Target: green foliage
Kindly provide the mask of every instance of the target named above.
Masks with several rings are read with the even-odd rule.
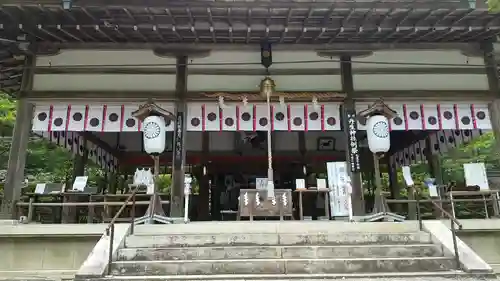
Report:
[[[500,0],[487,0],[488,7],[488,11],[492,13],[496,13],[500,12]]]
[[[12,130],[15,119],[16,109],[16,104],[14,100],[9,96],[5,94],[0,94],[0,136],[8,136],[12,135]]]
[[[163,193],[170,195],[171,190],[170,190],[172,183],[172,176],[169,174],[161,174],[160,176],[159,174],[159,179],[157,182],[160,192]],[[192,194],[198,194],[199,192],[199,185],[196,179],[197,178],[193,178],[192,187]]]
[[[493,133],[488,133],[474,139],[470,144],[463,145],[445,154],[441,159],[441,165],[443,177],[443,181],[447,182],[450,181],[454,181],[461,184],[464,180],[463,164],[473,162],[481,162],[485,163],[487,170],[498,169],[500,168],[499,163],[500,158],[495,145],[495,138]]]
[[[443,154],[439,160],[443,183],[455,182],[459,185],[463,184],[465,180],[464,175],[463,164],[467,163],[480,162],[485,163],[487,170],[496,170],[500,169],[500,156],[495,145],[495,138],[493,133],[487,133],[466,144],[460,146]],[[412,166],[411,168],[413,180],[417,186],[422,186],[425,179],[430,177],[429,168],[427,163],[423,162]],[[389,181],[388,176],[385,172],[382,176],[382,186],[384,191],[389,191]],[[401,168],[397,172],[398,182],[403,183],[404,181]],[[401,196],[406,197],[406,190],[403,189]]]
[[[161,174],[163,175],[159,175],[159,179],[157,181],[158,186],[158,190],[162,193],[165,193],[170,195],[171,190],[170,189],[172,182],[172,178],[170,174]]]
[[[25,174],[28,178],[30,183],[35,184],[38,182],[65,182],[72,178],[72,154],[55,144],[51,143],[44,139],[36,137],[32,137],[28,143]],[[16,101],[9,96],[5,94],[0,93],[0,136],[12,136],[16,114]],[[0,171],[4,171],[2,176],[5,176],[5,171],[7,167],[11,142],[11,138],[0,138]],[[96,166],[92,166],[87,169],[90,185],[96,185],[103,180],[103,173]]]

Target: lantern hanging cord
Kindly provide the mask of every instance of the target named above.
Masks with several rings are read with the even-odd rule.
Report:
[[[11,71],[17,69],[48,69],[52,68],[65,69],[77,68],[81,69],[88,68],[92,68],[135,67],[161,67],[190,66],[242,66],[261,65],[261,62],[225,62],[203,63],[196,63],[178,64],[174,63],[156,64],[135,64],[131,65],[119,64],[72,65],[51,66],[49,60],[49,66],[34,66],[10,67],[0,68],[0,72]],[[365,61],[351,60],[351,64],[378,65],[390,65],[413,66],[424,66],[447,67],[473,68],[482,67],[498,67],[495,65],[490,66],[486,64],[468,64],[446,63],[429,63],[407,62]],[[340,63],[344,61],[337,59],[331,59],[329,60],[310,60],[288,61],[283,61],[273,62],[273,65],[279,64],[280,65],[284,65],[318,63],[328,63],[335,62]]]

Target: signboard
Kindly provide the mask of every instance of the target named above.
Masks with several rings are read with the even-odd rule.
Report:
[[[328,183],[329,189],[331,214],[335,217],[345,217],[349,216],[350,193],[347,187],[346,183],[348,175],[346,162],[328,162],[327,167]]]
[[[181,169],[183,164],[183,157],[184,143],[183,139],[184,137],[183,133],[184,133],[183,129],[184,125],[184,113],[182,112],[177,112],[176,120],[175,125],[174,149],[174,166],[173,168],[177,170]]]
[[[350,166],[350,170],[355,173],[360,171],[360,160],[358,142],[356,135],[357,131],[357,123],[356,114],[353,112],[347,112],[346,115],[348,135],[348,154]]]
[[[44,183],[38,183],[40,184],[36,184],[35,190],[34,193],[37,194],[44,194],[45,192],[46,184]]]

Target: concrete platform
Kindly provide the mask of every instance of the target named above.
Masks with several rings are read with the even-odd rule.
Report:
[[[87,236],[99,237],[103,235],[108,224],[0,224],[0,237],[44,237],[42,236],[51,237],[89,237]]]
[[[2,221],[0,225],[0,280],[73,280],[75,274],[104,233],[107,224],[18,224],[12,221]]]
[[[169,248],[128,248],[119,250],[117,260],[122,261],[130,261],[181,260],[228,259],[279,259],[283,258],[287,259],[300,258],[327,258],[331,257],[342,258],[360,258],[368,256],[385,257],[423,257],[421,256],[436,257],[443,256],[443,252],[441,247],[433,244],[416,244],[414,245],[372,245],[350,246],[251,246],[215,247],[191,247]]]

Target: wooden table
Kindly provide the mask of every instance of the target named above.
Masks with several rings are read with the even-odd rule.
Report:
[[[299,204],[298,208],[299,212],[299,219],[302,220],[304,219],[303,210],[303,195],[304,193],[311,194],[315,194],[317,199],[318,194],[325,193],[325,197],[324,201],[325,207],[325,215],[326,215],[328,219],[330,219],[329,200],[329,189],[297,189],[293,192],[298,193],[299,200]]]

